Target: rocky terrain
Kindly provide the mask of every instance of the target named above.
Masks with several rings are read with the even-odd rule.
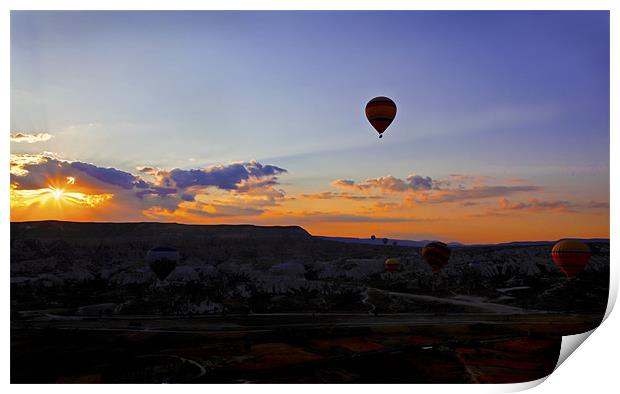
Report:
[[[323,382],[416,383],[427,382],[521,382],[546,376],[555,368],[562,336],[588,331],[600,324],[607,302],[609,278],[609,242],[590,243],[593,254],[589,266],[575,278],[567,279],[550,260],[550,244],[537,245],[453,246],[450,262],[436,275],[421,258],[419,247],[385,243],[348,243],[314,237],[299,227],[203,226],[155,223],[78,223],[47,221],[11,224],[11,382],[127,382],[131,383],[218,382]],[[174,247],[181,254],[177,265],[164,281],[158,279],[147,262],[147,251],[158,246]],[[395,272],[388,272],[383,264],[388,257],[400,257],[401,264]]]
[[[478,312],[488,307],[475,304],[490,303],[535,310],[603,314],[606,307],[609,277],[609,242],[592,243],[593,256],[585,271],[576,278],[568,280],[550,260],[550,245],[453,247],[450,262],[439,274],[433,274],[420,255],[420,248],[395,245],[342,243],[313,237],[300,227],[214,226],[155,223],[81,223],[47,221],[11,224],[11,307],[15,318],[34,310],[56,309],[64,313],[89,314],[187,314],[294,312],[364,312],[373,313],[418,312]],[[175,247],[181,252],[180,262],[164,283],[158,280],[145,261],[146,251],[159,244]],[[387,273],[383,264],[387,257],[401,257],[401,266],[396,273]]]

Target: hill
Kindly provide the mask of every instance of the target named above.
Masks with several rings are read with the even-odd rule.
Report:
[[[192,236],[223,239],[285,239],[289,238],[296,239],[307,239],[312,236],[304,229],[298,226],[266,226],[244,225],[195,225],[171,223],[146,222],[126,223],[113,223],[79,222],[57,221],[52,221],[11,222],[11,237],[31,237],[41,239],[52,239],[56,238],[71,239],[89,239],[93,238],[106,239],[121,238],[130,236],[136,239],[145,239],[167,237]]]

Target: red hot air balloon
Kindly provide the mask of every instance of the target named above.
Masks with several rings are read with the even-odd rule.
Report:
[[[382,134],[392,122],[396,116],[397,108],[394,102],[389,98],[380,96],[374,98],[367,103],[365,110],[367,119],[379,134],[379,138],[382,138]]]
[[[590,260],[591,254],[590,248],[583,242],[575,240],[562,240],[555,244],[551,253],[552,259],[568,277],[573,277],[583,271],[583,270]]]
[[[422,256],[425,261],[429,264],[431,268],[434,273],[438,272],[448,263],[451,253],[450,249],[445,243],[437,241],[426,244],[422,250]]]

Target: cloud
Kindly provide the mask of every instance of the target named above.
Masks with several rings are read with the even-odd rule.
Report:
[[[355,182],[352,180],[338,179],[331,182],[332,186],[345,189],[348,188],[356,188]]]
[[[604,202],[590,201],[587,203],[579,203],[562,200],[547,201],[534,198],[528,200],[524,202],[522,201],[510,201],[503,197],[499,202],[500,209],[505,210],[521,210],[538,211],[547,210],[559,212],[575,212],[579,210],[592,209],[609,209],[609,203]]]
[[[11,155],[11,183],[18,185],[20,189],[39,189],[48,187],[51,183],[63,181],[69,178],[73,178],[73,183],[77,180],[87,180],[90,185],[99,185],[101,188],[103,185],[114,186],[129,190],[133,189],[139,178],[129,173],[112,168],[98,167],[92,164],[74,161],[72,162],[42,155]]]
[[[28,170],[25,168],[28,166],[39,164],[46,161],[47,159],[45,156],[33,154],[12,154],[10,158],[10,172],[11,176],[22,176],[28,174]]]
[[[129,173],[113,168],[109,168],[99,167],[92,164],[80,162],[70,162],[71,167],[89,175],[96,179],[100,180],[102,182],[118,186],[124,189],[133,189],[137,180],[138,182],[138,177]]]
[[[518,184],[526,183],[528,181],[525,179],[520,177],[514,176],[516,177],[511,177],[509,180],[509,182],[513,183]]]
[[[174,169],[164,178],[164,182],[170,181],[179,188],[184,189],[192,187],[215,187],[226,190],[233,190],[237,189],[240,183],[251,178],[259,178],[278,175],[287,172],[285,169],[270,165],[263,165],[255,161],[243,163],[236,163],[228,165],[211,166],[204,169],[192,169],[188,170]]]
[[[323,192],[307,194],[301,194],[301,197],[306,199],[313,200],[327,200],[336,199],[359,200],[377,200],[382,199],[385,197],[374,195],[357,195],[344,192],[334,192],[326,191],[328,192]]]
[[[590,201],[587,205],[588,208],[595,209],[608,209],[610,208],[610,204],[608,202],[604,202]]]
[[[413,190],[430,190],[433,186],[433,182],[431,178],[427,176],[428,177],[424,177],[417,175],[409,175],[406,179],[410,188]]]
[[[398,178],[390,175],[368,179],[362,182],[356,182],[352,180],[338,179],[332,182],[331,185],[342,190],[346,190],[351,193],[336,193],[326,192],[315,195],[306,195],[311,198],[335,198],[341,195],[353,199],[364,199],[371,191],[378,191],[384,194],[402,194],[404,197],[399,207],[403,208],[410,207],[420,204],[459,203],[463,206],[472,206],[477,204],[479,200],[509,196],[517,193],[534,192],[541,190],[538,186],[524,184],[514,185],[488,185],[484,183],[494,178],[486,175],[471,175],[453,174],[444,179],[432,179],[431,177],[412,174],[404,179]]]
[[[489,209],[478,212],[472,213],[468,215],[467,216],[471,218],[477,218],[496,217],[506,217],[510,216],[506,211],[502,211],[495,209]]]
[[[145,177],[149,180],[158,185],[172,186],[172,181],[165,179],[169,175],[169,171],[149,166],[140,166],[136,168],[141,175],[141,176]]]
[[[251,176],[259,178],[262,177],[278,175],[287,172],[287,170],[282,168],[271,165],[263,165],[256,161],[251,161],[248,163],[243,164],[248,171]]]
[[[394,192],[400,192],[424,190],[430,190],[433,186],[433,180],[429,177],[425,177],[413,174],[404,179],[404,180],[390,175],[368,179],[363,182],[357,183],[351,180],[338,179],[332,182],[332,186],[343,189],[352,189],[360,191],[366,191],[376,189],[385,193]]]
[[[373,205],[373,209],[376,210],[385,210],[398,209],[402,207],[402,205],[398,203],[392,202],[378,202]]]
[[[592,201],[585,203],[581,203],[564,200],[543,200],[535,198],[531,198],[525,201],[511,201],[505,198],[498,199],[498,208],[489,209],[469,215],[471,217],[482,217],[507,216],[511,213],[522,212],[544,212],[542,211],[557,213],[572,213],[581,212],[593,209],[608,209],[610,204],[603,202]]]
[[[30,208],[31,206],[40,204],[44,205],[50,201],[62,197],[63,201],[75,206],[94,207],[100,205],[113,197],[111,194],[89,194],[78,192],[64,192],[57,189],[46,188],[33,190],[25,189],[18,189],[12,185],[10,189],[11,208]]]
[[[494,198],[505,196],[517,193],[538,191],[542,189],[537,186],[524,185],[522,186],[491,186],[483,185],[469,188],[444,189],[433,191],[432,194],[422,196],[422,198],[415,200],[418,202],[439,203],[456,202]]]
[[[377,189],[383,192],[402,192],[407,190],[408,186],[406,182],[398,178],[389,175],[378,178],[365,180],[365,182],[357,185],[358,188],[363,189]]]
[[[279,184],[276,176],[271,176],[263,179],[257,178],[249,178],[240,182],[237,186],[235,190],[240,193],[252,193],[258,190],[271,188]]]
[[[306,211],[285,212],[282,217],[278,216],[279,219],[283,220],[287,220],[292,223],[325,222],[338,223],[386,223],[409,222],[415,221],[415,218],[395,217],[386,217],[370,216],[354,214],[345,214],[338,212]]]
[[[188,213],[200,216],[209,217],[253,216],[261,215],[264,211],[263,209],[233,205],[217,204],[201,204],[196,207],[198,208],[190,208],[186,210]]]
[[[180,195],[181,200],[191,202],[195,201],[195,196],[191,194],[187,193],[184,193]]]
[[[207,216],[259,215],[264,211],[264,207],[274,206],[285,197],[285,192],[276,188],[279,174],[286,173],[285,169],[271,165],[264,165],[255,161],[187,170],[175,169],[169,171],[146,166],[137,168],[139,176],[115,168],[103,167],[79,161],[69,161],[45,155],[11,155],[11,185],[14,190],[45,190],[51,186],[60,187],[75,192],[112,195],[117,205],[140,214],[145,211],[154,212],[175,212]],[[206,198],[208,188],[214,189],[208,193],[219,193],[223,201],[208,206],[196,199],[197,195]],[[23,196],[28,193],[14,192],[13,196]]]
[[[485,175],[472,175],[456,174],[452,174],[446,179],[438,180],[434,180],[434,185],[436,188],[447,187],[465,187],[465,185],[476,186],[482,185],[493,177]]]
[[[526,201],[527,202],[517,201],[512,202],[505,198],[501,198],[499,202],[500,209],[505,210],[524,210],[537,211],[548,210],[560,212],[574,212],[575,204],[568,201],[561,200],[551,201],[546,201],[533,198]]]
[[[157,186],[152,186],[139,191],[135,195],[141,198],[147,195],[155,195],[161,197],[163,197],[177,193],[178,189],[174,188],[170,188]],[[193,197],[192,195],[189,201],[193,201]],[[184,200],[190,197],[185,197]]]
[[[140,166],[136,168],[139,172],[150,175],[154,175],[156,174],[158,170],[152,167],[144,166]]]
[[[220,217],[232,218],[255,217],[263,214],[265,210],[257,207],[223,203],[218,201],[206,203],[195,201],[191,203],[182,203],[180,206],[169,209],[161,205],[151,207],[143,211],[144,216],[151,219],[162,220],[180,220],[192,222],[199,222],[206,218],[222,218]]]
[[[53,136],[47,133],[38,133],[34,134],[24,133],[11,133],[10,138],[11,142],[22,143],[20,142],[33,143],[42,142],[50,140]]]

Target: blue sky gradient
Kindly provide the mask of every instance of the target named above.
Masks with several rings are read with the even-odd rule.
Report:
[[[11,132],[47,132],[54,136],[44,147],[62,157],[132,171],[139,165],[186,169],[253,159],[289,170],[280,182],[299,192],[323,190],[335,179],[361,180],[389,175],[403,178],[412,173],[439,178],[462,173],[525,178],[557,196],[573,195],[608,200],[609,184],[609,12],[508,12],[102,12],[13,12],[11,16]],[[379,94],[391,97],[399,107],[397,117],[380,142],[363,115],[366,101]],[[33,153],[41,150],[41,145],[15,144],[13,153]]]

